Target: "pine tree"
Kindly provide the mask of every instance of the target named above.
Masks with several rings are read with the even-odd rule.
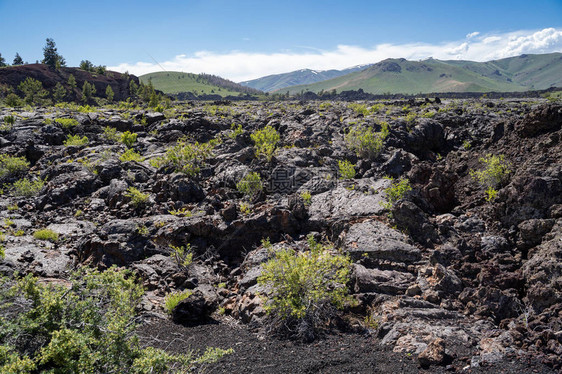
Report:
[[[22,65],[25,63],[19,54],[20,53],[16,53],[16,55],[13,61],[12,65]]]
[[[53,91],[53,98],[56,103],[61,102],[63,101],[65,97],[67,92],[65,88],[62,86],[60,82],[57,82],[57,83]]]
[[[110,85],[108,85],[105,92],[106,93],[106,97],[109,102],[113,101],[114,93]]]
[[[4,67],[7,66],[5,62],[5,60],[2,56],[0,52],[0,67]]]
[[[82,90],[82,100],[85,104],[86,103],[91,99],[96,92],[95,86],[87,81],[85,81]]]
[[[68,79],[68,83],[72,89],[76,88],[77,86],[76,80],[75,78],[71,73]]]
[[[44,54],[44,58],[41,62],[54,68],[58,68],[66,65],[65,60],[62,56],[58,54],[55,42],[52,38],[46,38],[46,45],[43,49]]]

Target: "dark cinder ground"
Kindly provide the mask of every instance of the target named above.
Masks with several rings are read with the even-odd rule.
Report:
[[[339,374],[348,373],[455,373],[555,373],[557,372],[532,358],[510,357],[499,363],[477,368],[470,368],[470,357],[462,357],[453,361],[449,366],[424,369],[420,367],[415,355],[406,355],[394,352],[381,346],[376,337],[366,334],[335,332],[309,344],[305,344],[289,340],[268,337],[231,321],[211,323],[197,326],[182,326],[165,319],[155,319],[144,324],[139,331],[143,343],[177,353],[184,353],[189,350],[202,352],[208,347],[233,348],[235,352],[224,357],[217,362],[197,369],[205,373],[228,373],[232,374],[319,373]]]

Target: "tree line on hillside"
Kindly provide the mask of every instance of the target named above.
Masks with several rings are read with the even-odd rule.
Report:
[[[263,92],[259,90],[249,87],[242,86],[232,81],[223,78],[218,76],[203,73],[198,76],[202,78],[200,79],[210,84],[228,89],[232,91],[245,93],[246,94],[262,94]]]

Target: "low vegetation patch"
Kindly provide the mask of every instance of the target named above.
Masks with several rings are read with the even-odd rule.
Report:
[[[257,282],[268,290],[265,306],[266,311],[273,316],[278,327],[288,327],[304,338],[309,338],[320,325],[332,316],[335,310],[342,308],[347,300],[348,290],[346,286],[350,278],[351,260],[347,257],[337,252],[330,246],[325,246],[318,243],[310,236],[308,240],[309,251],[298,252],[292,249],[283,249],[273,253],[273,258],[264,264],[262,273]]]
[[[64,128],[69,128],[77,126],[79,124],[77,120],[76,119],[68,118],[58,118],[54,120],[56,121],[55,122],[59,124]]]
[[[386,209],[392,209],[396,202],[404,198],[412,189],[412,188],[408,179],[404,179],[396,180],[387,177],[392,183],[390,187],[386,188],[384,191],[386,195],[386,200],[380,204]]]
[[[268,125],[262,129],[258,130],[251,134],[251,138],[255,145],[255,151],[256,157],[264,156],[267,160],[269,162],[272,158],[276,149],[277,145],[280,140],[280,134],[272,126]]]
[[[41,190],[44,186],[44,180],[40,179],[32,180],[34,181],[24,178],[22,178],[13,183],[12,188],[13,186],[13,194],[16,196],[29,197],[37,195]]]
[[[510,167],[511,167],[510,163],[506,161],[504,155],[495,155],[489,154],[484,157],[482,157],[478,160],[484,165],[483,169],[477,171],[473,170],[470,171],[470,176],[482,186],[486,191],[488,201],[494,200],[498,192],[497,188],[506,183],[511,172]]]
[[[124,131],[120,136],[120,142],[124,144],[127,148],[131,148],[136,141],[137,139],[138,134],[136,133],[132,133],[129,131]]]
[[[78,135],[68,135],[65,141],[64,140],[64,145],[68,147],[69,146],[83,146],[88,144],[89,143],[89,139],[85,136],[81,137]]]
[[[34,232],[33,237],[36,239],[40,240],[56,242],[57,241],[59,237],[58,233],[57,233],[50,229],[44,228],[46,229],[41,229]]]
[[[0,279],[0,373],[160,373],[187,372],[196,365],[214,361],[233,350],[210,349],[199,358],[191,352],[176,355],[151,347],[142,348],[135,332],[138,323],[136,312],[143,290],[129,271],[111,268],[104,272],[83,269],[73,273],[67,285],[44,283],[31,275],[12,280]]]
[[[250,198],[258,194],[263,189],[262,184],[261,178],[259,174],[255,172],[252,172],[247,174],[238,182],[236,186],[238,191],[244,194],[245,196]]]
[[[186,138],[182,138],[172,147],[167,150],[164,156],[155,158],[150,161],[151,165],[155,167],[169,166],[173,167],[175,171],[184,173],[193,176],[199,173],[200,169],[208,158],[212,157],[214,147],[219,144],[219,140],[214,139],[206,143],[201,143],[197,142],[193,143],[189,142]]]
[[[5,154],[0,154],[0,178],[7,176],[12,176],[20,172],[26,171],[30,166],[28,161],[23,157],[18,157],[12,156]]]
[[[191,246],[188,242],[188,244],[184,246],[176,246],[170,245],[170,256],[174,261],[182,270],[186,270],[191,264],[193,260],[193,254],[191,250]]]
[[[355,165],[350,162],[351,161],[345,160],[343,161],[339,160],[338,163],[340,178],[343,179],[352,179],[356,176]]]
[[[182,291],[178,291],[170,293],[165,297],[164,304],[165,309],[168,314],[172,314],[172,312],[179,303],[190,296],[193,292],[189,290],[184,290]]]
[[[120,161],[125,162],[132,161],[141,162],[143,161],[143,157],[137,152],[132,149],[133,148],[128,148],[119,158]]]
[[[148,202],[149,198],[149,194],[143,193],[138,189],[134,187],[129,187],[125,193],[124,196],[130,199],[130,202],[133,207],[138,207],[143,206]]]
[[[381,152],[383,148],[384,141],[389,134],[389,127],[387,123],[383,122],[381,125],[381,132],[376,132],[370,127],[363,125],[358,125],[351,128],[345,136],[345,141],[348,148],[356,153],[358,157],[373,159],[377,157]]]

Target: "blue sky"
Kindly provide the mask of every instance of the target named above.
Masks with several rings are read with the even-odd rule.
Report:
[[[462,58],[478,60],[505,57],[511,54],[562,51],[562,0],[518,0],[378,1],[356,0],[338,1],[328,0],[318,1],[294,0],[274,1],[190,0],[134,1],[0,0],[0,53],[10,63],[17,51],[28,62],[42,59],[42,51],[46,37],[52,37],[70,66],[75,66],[84,59],[116,69],[137,74],[161,70],[156,61],[165,69],[218,74],[237,81],[307,67],[317,69],[340,68],[372,62],[391,57],[418,59],[430,57],[457,59]]]

